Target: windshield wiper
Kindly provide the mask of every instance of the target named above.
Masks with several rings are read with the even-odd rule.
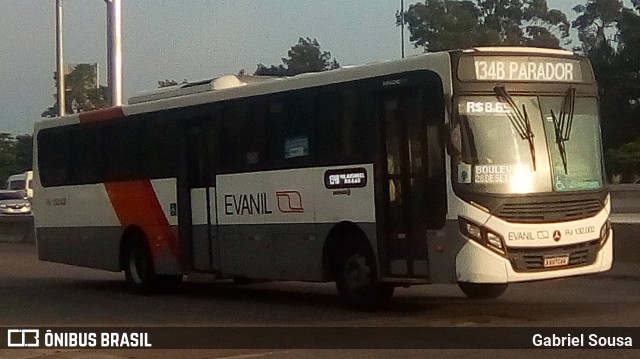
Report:
[[[565,142],[569,140],[574,116],[574,109],[576,94],[576,89],[570,86],[565,96],[558,117],[551,108],[551,113],[554,124],[554,129],[556,141],[563,163],[565,174],[568,174],[567,156]]]
[[[499,85],[494,88],[494,91],[499,99],[506,102],[510,108],[510,111],[507,116],[521,138],[528,141],[534,172],[536,169],[536,159],[534,141],[534,135],[531,128],[531,124],[524,103],[522,106],[522,113],[511,96],[503,85]]]

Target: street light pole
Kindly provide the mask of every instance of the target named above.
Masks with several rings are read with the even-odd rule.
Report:
[[[65,94],[66,90],[63,51],[63,45],[62,22],[63,13],[62,4],[63,0],[56,0],[56,49],[57,85],[58,116],[64,116],[65,114],[66,105]]]
[[[400,11],[401,21],[401,50],[402,58],[405,58],[405,47],[404,40],[405,42],[404,32],[404,28],[405,24],[404,19],[405,21],[404,8],[404,0],[401,0],[401,7]]]
[[[112,96],[112,106],[122,106],[122,52],[121,29],[121,0],[105,0],[107,7],[107,50],[108,64],[107,68],[108,76],[108,85]]]

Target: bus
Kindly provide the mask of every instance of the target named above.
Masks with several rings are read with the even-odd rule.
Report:
[[[456,284],[469,298],[496,298],[504,292],[509,283],[533,281],[603,272],[611,268],[613,234],[609,220],[610,198],[605,186],[597,88],[590,62],[570,51],[519,47],[482,47],[425,54],[404,59],[281,78],[233,75],[151,91],[131,98],[127,105],[37,122],[34,131],[34,207],[38,254],[41,260],[122,272],[132,290],[145,293],[194,273],[207,273],[221,279],[335,282],[340,298],[353,307],[366,307],[390,299],[396,287],[443,283]]]

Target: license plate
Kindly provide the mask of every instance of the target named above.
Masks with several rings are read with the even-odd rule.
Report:
[[[563,255],[549,256],[544,258],[544,267],[554,267],[567,265],[569,262],[569,256],[570,255],[567,254]]]

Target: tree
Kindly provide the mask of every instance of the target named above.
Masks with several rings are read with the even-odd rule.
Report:
[[[65,94],[65,107],[66,113],[78,113],[108,107],[110,103],[110,94],[108,87],[102,86],[97,83],[97,66],[94,64],[79,64],[74,67],[72,71],[65,75],[65,83],[66,87]],[[59,106],[56,95],[56,102],[52,106],[47,108],[41,115],[43,117],[56,117],[59,112],[58,110]],[[57,89],[58,81],[58,75],[56,71],[54,74],[54,79]]]
[[[572,26],[578,29],[582,45],[580,49],[591,61],[600,90],[603,143],[606,149],[616,148],[629,154],[629,146],[622,148],[625,144],[632,143],[640,136],[640,109],[638,105],[640,101],[640,36],[637,31],[640,25],[640,17],[638,13],[640,1],[634,0],[635,10],[624,7],[620,0],[589,0],[583,5],[579,5],[573,8],[579,14]],[[611,172],[616,165],[609,160],[615,160],[621,157],[612,156],[609,151],[607,166]]]
[[[282,58],[283,64],[277,66],[273,65],[269,67],[262,64],[258,64],[254,75],[273,76],[294,76],[298,74],[310,72],[320,72],[339,68],[340,66],[336,59],[331,60],[331,53],[327,51],[322,51],[320,45],[316,39],[304,38],[300,37],[298,41],[288,52],[288,58]]]
[[[31,135],[25,134],[27,135],[18,135],[15,137],[16,141],[14,148],[15,158],[15,166],[18,168],[17,173],[25,172],[32,169],[33,157],[33,139]]]
[[[32,168],[32,137],[29,135],[19,135],[15,137],[7,133],[0,133],[0,180],[2,185],[9,176],[15,174],[22,173]]]
[[[626,143],[617,148],[608,149],[605,154],[605,159],[607,171],[610,175],[617,174],[621,174],[627,178],[632,179],[634,175],[640,173],[640,138],[634,141]]]
[[[500,43],[499,34],[486,26],[482,26],[479,21],[481,14],[480,10],[472,1],[447,2],[428,0],[423,3],[412,4],[405,13],[404,22],[408,25],[410,33],[410,41],[414,43],[414,47],[421,47],[430,52],[469,47],[476,45],[494,45]],[[402,16],[396,24],[403,27]]]
[[[618,23],[618,40],[619,42],[618,49],[620,53],[620,63],[624,68],[625,70],[636,73],[640,71],[640,32],[637,30],[640,29],[640,16],[631,9],[623,8]],[[640,12],[640,0],[636,0],[634,4],[636,11]]]
[[[282,64],[277,66],[273,65],[272,64],[269,68],[263,64],[258,64],[257,67],[256,72],[255,70],[254,75],[265,76],[289,76],[289,73],[287,69]]]
[[[410,41],[417,47],[422,47],[429,52],[477,46],[508,45],[517,46],[534,46],[552,48],[560,48],[561,40],[568,38],[570,25],[565,14],[558,10],[548,10],[546,0],[481,0],[471,1],[425,0],[425,2],[411,5],[404,15],[404,24],[401,16],[397,17],[396,26],[408,25],[410,33]]]
[[[613,28],[620,18],[623,6],[621,0],[588,0],[587,4],[583,5],[577,5],[572,9],[579,14],[572,26],[578,30],[579,38],[582,43],[583,52],[587,54],[593,50],[598,48],[609,42],[606,35],[606,31]]]
[[[569,36],[569,30],[571,25],[566,16],[562,11],[555,9],[549,10],[547,4],[546,0],[529,0],[524,2],[529,6],[524,7],[523,16],[526,36],[522,45],[529,46],[553,48],[561,48],[562,44],[567,45],[570,43]]]
[[[15,162],[15,155],[13,149],[15,140],[10,134],[6,133],[0,133],[0,179],[2,182],[0,185],[3,185],[7,178],[12,174],[16,173]]]

